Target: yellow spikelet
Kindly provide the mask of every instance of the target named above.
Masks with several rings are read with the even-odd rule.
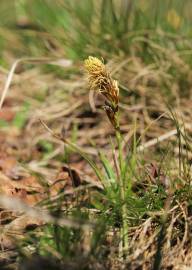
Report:
[[[118,106],[119,98],[119,90],[117,81],[113,80],[110,75],[102,61],[95,57],[89,56],[85,61],[85,68],[87,71],[89,76],[89,80],[90,88],[96,90],[98,89],[106,98],[108,101],[112,103],[111,105],[116,107]]]
[[[117,128],[118,124],[116,119],[117,119],[118,108],[119,100],[119,90],[118,83],[117,81],[112,79],[111,76],[106,67],[102,61],[95,57],[89,56],[84,62],[85,68],[88,73],[89,83],[91,89],[94,90],[99,90],[101,94],[105,97],[106,100],[104,108],[106,112],[109,119],[115,128]]]

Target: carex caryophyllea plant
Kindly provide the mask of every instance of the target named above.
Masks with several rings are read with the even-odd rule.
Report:
[[[118,164],[117,164],[118,170],[109,168],[107,158],[100,154],[100,157],[106,171],[107,167],[108,182],[112,182],[110,178],[116,175],[115,177],[116,185],[118,186],[116,194],[118,198],[117,201],[120,201],[121,209],[121,221],[122,219],[121,236],[122,240],[121,245],[122,255],[125,256],[128,249],[128,213],[127,208],[126,199],[129,195],[129,184],[127,183],[127,179],[128,165],[124,157],[122,143],[123,139],[120,131],[119,118],[119,91],[118,82],[111,77],[110,73],[105,65],[102,61],[95,57],[89,56],[85,61],[85,68],[88,73],[89,85],[91,90],[99,91],[103,95],[105,99],[105,103],[103,107],[111,123],[115,130],[117,144],[118,150]],[[106,186],[109,192],[110,187]]]

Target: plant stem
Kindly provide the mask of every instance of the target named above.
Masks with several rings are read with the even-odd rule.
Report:
[[[128,232],[127,213],[127,206],[125,202],[125,188],[126,190],[124,172],[125,166],[123,158],[122,139],[122,137],[120,131],[117,130],[116,133],[116,138],[118,147],[119,157],[120,176],[119,178],[120,188],[120,197],[122,205],[121,214],[122,212],[122,227],[121,234],[123,245],[123,257],[126,257],[126,253],[128,250]]]

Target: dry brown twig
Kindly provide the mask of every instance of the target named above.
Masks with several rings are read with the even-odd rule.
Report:
[[[43,58],[27,57],[29,58],[21,58],[16,60],[13,64],[8,74],[8,76],[4,87],[2,93],[0,101],[0,109],[1,109],[4,102],[6,96],[10,87],[11,83],[13,79],[14,74],[17,67],[20,63],[27,63],[42,64],[49,63],[55,65],[61,65],[66,67],[71,65],[72,63],[71,61],[67,60],[59,59]],[[62,60],[62,62],[60,61]]]

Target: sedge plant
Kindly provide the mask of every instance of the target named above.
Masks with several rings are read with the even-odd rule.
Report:
[[[128,186],[126,182],[127,179],[126,174],[126,170],[127,166],[123,156],[122,142],[123,140],[120,129],[119,114],[119,91],[118,82],[112,79],[111,75],[102,61],[95,57],[89,56],[85,61],[85,68],[88,73],[89,85],[91,90],[99,91],[102,96],[104,96],[105,102],[103,108],[105,112],[115,131],[115,135],[118,152],[118,161],[116,165],[118,167],[116,171],[116,176],[114,176],[114,170],[111,168],[109,168],[109,163],[107,159],[101,152],[100,154],[100,158],[102,162],[110,180],[115,178],[116,181],[119,186],[119,193],[121,204],[121,213],[122,225],[121,229],[122,245],[122,255],[128,250],[128,223],[127,219],[128,215],[126,200],[126,190]]]
[[[112,223],[120,229],[120,234],[119,255],[121,259],[126,259],[129,247],[128,238],[128,225],[132,220],[140,218],[143,213],[143,202],[132,192],[132,179],[137,177],[135,176],[136,166],[136,141],[134,138],[133,142],[132,151],[128,151],[128,154],[124,154],[123,143],[124,141],[120,126],[119,105],[119,91],[118,82],[111,77],[111,75],[106,66],[102,61],[95,57],[89,56],[84,63],[85,69],[88,74],[89,87],[91,90],[98,91],[104,98],[103,108],[114,130],[115,136],[115,143],[111,142],[111,146],[113,154],[113,165],[109,158],[101,151],[99,151],[98,155],[102,168],[80,147],[75,143],[72,142],[62,135],[55,134],[41,121],[45,128],[55,137],[60,140],[73,152],[77,153],[88,162],[101,184],[103,188],[92,198],[91,202],[93,206],[104,213],[111,213],[107,222],[110,226]]]

